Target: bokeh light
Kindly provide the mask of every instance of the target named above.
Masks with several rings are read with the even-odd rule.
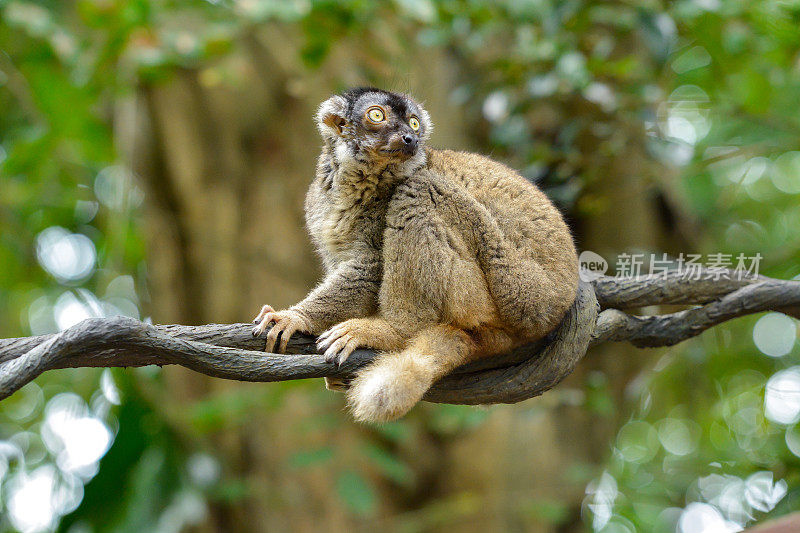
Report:
[[[83,485],[96,474],[100,460],[111,445],[114,437],[105,420],[90,409],[82,398],[73,393],[60,393],[49,400],[44,409],[44,417],[38,433],[27,431],[16,432],[9,440],[0,441],[0,480],[4,481],[5,497],[10,524],[19,531],[29,533],[52,530],[62,516],[74,510],[83,499]],[[33,382],[24,388],[23,404],[31,397],[36,404],[40,402],[42,390]],[[110,383],[106,383],[106,388],[113,387],[113,379]]]
[[[56,300],[53,309],[55,320],[59,330],[64,330],[86,319],[90,318],[103,317],[104,313],[97,298],[89,291],[85,289],[78,289],[75,291],[67,291],[61,294]]]
[[[796,151],[792,151],[784,153],[777,157],[773,165],[773,170],[770,176],[775,187],[781,191],[788,194],[800,194],[800,152]]]
[[[733,523],[726,521],[721,514],[715,507],[708,504],[695,502],[688,505],[681,514],[678,524],[678,531],[681,533],[723,533],[740,531],[742,528]]]
[[[688,455],[696,450],[699,437],[700,429],[698,425],[692,421],[673,418],[668,418],[659,422],[658,427],[658,437],[661,444],[665,450],[674,455]]]
[[[72,233],[60,226],[54,226],[44,230],[37,236],[36,243],[37,258],[44,269],[58,280],[62,282],[74,282],[86,278],[94,271],[96,260],[96,252],[94,244],[91,239],[82,234]]]
[[[617,483],[614,477],[608,472],[603,472],[599,479],[590,483],[586,489],[586,497],[584,500],[584,505],[591,513],[591,520],[592,526],[595,531],[601,530],[606,526],[613,515],[613,511],[614,503],[619,493]]]
[[[777,423],[784,424],[792,424],[800,421],[800,365],[776,373],[767,381],[764,400],[764,410],[767,418]]]
[[[631,421],[624,425],[620,430],[617,437],[617,446],[622,456],[626,461],[634,463],[642,463],[650,460],[655,456],[659,449],[659,439],[657,431],[649,423],[642,421]]]
[[[791,318],[781,313],[768,313],[759,319],[753,329],[753,339],[756,346],[761,352],[772,357],[780,357],[789,353],[792,349],[796,340],[797,328],[795,321]]]
[[[112,210],[118,211],[128,208],[132,208],[140,205],[143,200],[143,194],[141,190],[134,185],[131,173],[126,167],[119,165],[112,165],[101,170],[96,177],[94,187],[95,194],[101,203]]]
[[[42,438],[47,447],[56,458],[57,465],[64,472],[77,475],[86,480],[96,473],[98,463],[112,442],[111,432],[102,420],[90,413],[88,407],[82,398],[72,393],[61,393],[49,401],[45,413],[45,419],[41,430]]]

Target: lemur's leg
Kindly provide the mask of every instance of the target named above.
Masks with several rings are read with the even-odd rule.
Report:
[[[554,328],[562,318],[552,307],[554,302],[558,302],[574,294],[576,288],[570,280],[570,272],[552,272],[544,269],[528,249],[515,247],[506,236],[489,210],[475,199],[466,189],[435,173],[425,172],[398,186],[395,196],[400,201],[418,206],[418,210],[434,212],[444,227],[458,234],[479,263],[493,301],[505,326],[523,338],[532,339],[541,338]]]
[[[466,353],[465,359],[471,359],[473,354],[460,348],[469,344],[467,338],[460,334],[455,333],[457,329],[446,326],[440,328],[434,327],[433,331],[429,331],[421,338],[414,337],[409,347],[404,353],[408,353],[410,349],[421,350],[428,337],[437,335],[435,344],[427,342],[428,348],[440,350],[430,355],[441,364],[448,359],[447,353],[455,354],[454,360],[450,363],[454,368],[458,366],[462,357]],[[498,328],[482,327],[476,330],[468,332],[468,336],[474,345],[474,354],[487,355],[506,352],[514,347],[514,340],[508,333]],[[352,379],[325,378],[326,389],[345,392],[351,387]],[[448,336],[454,337],[456,341],[456,350],[449,352],[442,345]],[[403,358],[400,354],[390,354],[381,357],[396,358],[395,362]],[[424,355],[421,360],[424,366]],[[444,370],[445,375],[450,370]]]

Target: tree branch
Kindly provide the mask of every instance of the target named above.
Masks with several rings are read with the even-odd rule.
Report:
[[[781,312],[800,319],[800,282],[765,279],[736,289],[721,297],[702,306],[664,315],[652,316],[632,316],[616,309],[608,309],[600,313],[591,344],[609,341],[628,341],[639,347],[669,346],[695,336],[713,326],[731,319],[749,314],[771,310]],[[680,295],[670,294],[670,300],[677,300]],[[666,301],[662,303],[688,303],[686,302]],[[706,298],[698,298],[701,302]]]
[[[576,300],[559,327],[546,338],[503,355],[486,358],[461,367],[435,384],[424,398],[429,401],[461,404],[514,403],[544,393],[569,375],[590,346],[609,341],[628,341],[639,347],[669,346],[698,335],[712,326],[739,316],[770,310],[783,312],[800,319],[800,282],[779,280],[764,277],[740,278],[731,271],[702,271],[696,279],[672,273],[631,278],[601,277],[590,284],[581,282]],[[313,336],[294,335],[285,354],[263,353],[264,340],[251,337],[251,324],[216,324],[201,326],[149,325],[125,316],[101,319],[88,319],[58,334],[12,339],[0,339],[0,399],[4,399],[45,371],[60,368],[91,367],[119,367],[176,364],[210,376],[242,381],[262,382],[321,377],[349,378],[377,356],[372,350],[356,350],[339,369],[316,352]],[[621,310],[662,304],[694,305],[687,309],[665,315],[635,316]]]

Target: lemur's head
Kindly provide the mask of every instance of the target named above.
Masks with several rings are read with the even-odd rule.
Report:
[[[334,96],[322,103],[316,116],[319,129],[325,141],[331,145],[334,157],[342,164],[349,159],[359,163],[373,163],[386,164],[394,162],[402,163],[420,157],[422,145],[429,137],[433,127],[428,114],[423,107],[408,96],[369,87],[359,87]]]

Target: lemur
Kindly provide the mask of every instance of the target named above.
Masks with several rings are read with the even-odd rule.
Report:
[[[320,105],[316,118],[324,144],[305,203],[306,223],[327,272],[322,282],[299,303],[280,312],[265,304],[256,318],[253,335],[261,335],[273,324],[266,337],[266,350],[283,352],[291,335],[299,331],[319,336],[317,342],[327,362],[342,364],[357,347],[369,347],[382,353],[351,381],[326,379],[327,388],[345,391],[354,417],[359,421],[382,422],[402,417],[419,401],[434,382],[462,364],[542,338],[557,326],[577,295],[578,263],[572,236],[559,211],[540,189],[506,166],[479,154],[433,149],[426,145],[433,128],[428,112],[408,96],[364,86],[333,96]]]

